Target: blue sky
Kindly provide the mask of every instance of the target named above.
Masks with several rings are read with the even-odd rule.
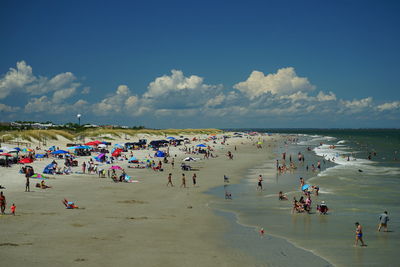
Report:
[[[181,127],[377,127],[398,127],[400,120],[400,93],[397,78],[400,72],[400,16],[400,4],[395,1],[17,1],[0,1],[0,113],[3,121],[20,120],[51,120],[55,122],[76,121],[76,113],[82,113],[82,123],[141,125],[158,128]]]

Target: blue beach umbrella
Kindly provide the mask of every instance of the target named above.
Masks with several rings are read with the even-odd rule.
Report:
[[[207,146],[203,144],[199,144],[199,145],[196,146],[198,147],[207,147]]]
[[[167,139],[172,140],[176,140],[176,138],[172,137],[167,137]]]
[[[302,186],[302,191],[306,190],[311,186],[307,184],[306,184]]]

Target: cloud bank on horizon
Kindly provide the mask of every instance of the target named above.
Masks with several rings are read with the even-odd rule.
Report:
[[[135,120],[160,122],[160,126],[151,124],[151,127],[177,127],[176,121],[188,123],[188,127],[204,126],[215,127],[249,127],[249,122],[253,122],[252,127],[263,127],[259,123],[283,121],[279,126],[291,127],[296,121],[307,119],[309,123],[303,127],[332,127],[329,123],[335,120],[339,121],[344,118],[360,121],[385,120],[392,122],[392,128],[399,121],[400,101],[381,103],[368,96],[364,96],[359,99],[338,99],[334,92],[320,90],[305,77],[299,77],[293,67],[280,68],[274,73],[265,74],[257,70],[253,70],[245,81],[239,81],[231,88],[226,88],[221,84],[206,84],[201,76],[193,75],[187,76],[180,70],[171,70],[171,74],[157,77],[147,86],[147,90],[141,94],[135,94],[134,90],[123,84],[112,90],[99,101],[94,101],[92,96],[97,94],[95,88],[82,84],[72,72],[61,73],[51,77],[35,76],[31,67],[23,60],[0,77],[0,111],[4,120],[10,120],[31,117],[45,120],[49,117],[57,119],[62,122],[69,122],[75,113],[82,113],[96,121],[106,123],[112,123],[112,118],[123,117],[126,121]],[[29,96],[27,103],[16,103],[9,98],[19,93]],[[320,124],[314,126],[311,122],[320,117]],[[347,127],[357,127],[355,122]],[[170,124],[161,123],[166,121]]]

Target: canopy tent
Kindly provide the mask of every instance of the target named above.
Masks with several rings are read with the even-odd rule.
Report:
[[[29,158],[26,158],[22,159],[18,162],[24,164],[28,163],[32,163],[33,161],[33,159]]]
[[[57,164],[51,163],[45,167],[43,171],[43,173],[48,174],[54,174],[54,166]]]
[[[166,156],[165,152],[161,151],[157,151],[156,153],[156,157],[165,157]]]
[[[196,146],[198,147],[207,147],[207,146],[203,144],[199,144],[199,145]]]
[[[51,154],[66,154],[70,152],[63,150],[59,150],[51,152]]]
[[[93,148],[87,145],[82,145],[78,146],[69,147],[66,149],[89,149]]]

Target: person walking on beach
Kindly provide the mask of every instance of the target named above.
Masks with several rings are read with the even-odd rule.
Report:
[[[3,193],[3,191],[1,191],[0,194],[0,206],[1,214],[4,214],[4,212],[6,208],[6,198]]]
[[[186,188],[186,178],[184,173],[182,173],[182,182],[180,187],[182,188],[182,187]]]
[[[389,220],[389,218],[387,214],[387,211],[383,211],[385,212],[381,214],[379,218],[380,222],[378,228],[379,233],[382,227],[384,227],[384,232],[387,232],[388,231],[387,227],[387,223]]]
[[[28,171],[25,176],[26,178],[26,185],[25,192],[30,192],[30,175]]]
[[[262,180],[262,175],[259,175],[258,180],[257,190],[258,190],[262,191],[263,189],[262,183],[263,179]]]
[[[85,175],[86,167],[86,162],[84,161],[82,165],[82,170]]]
[[[172,180],[172,173],[169,173],[168,177],[168,181],[167,186],[170,185],[172,186],[170,187],[173,187]]]
[[[362,226],[358,223],[360,222],[356,222],[355,224],[356,228],[356,233],[355,242],[354,246],[357,246],[358,245],[358,241],[362,242],[361,243],[361,246],[366,246],[362,238],[363,234],[362,230]]]
[[[193,186],[196,187],[197,177],[196,173],[194,173],[192,177]]]

